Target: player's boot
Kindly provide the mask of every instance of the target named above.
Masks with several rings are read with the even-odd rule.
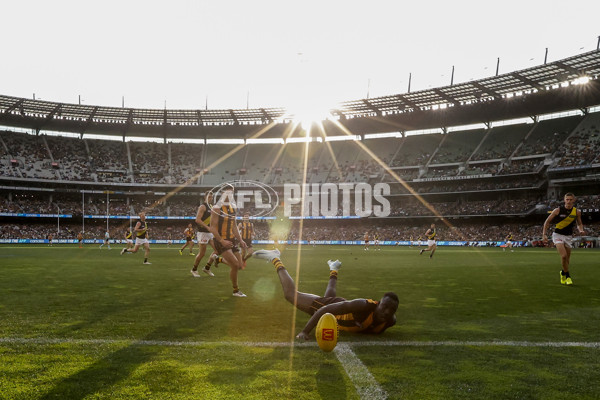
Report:
[[[235,292],[234,291],[232,295],[235,297],[247,297],[246,295],[239,290]]]
[[[200,277],[200,273],[199,275],[198,272],[194,270],[192,270],[190,271],[193,276],[196,277]]]
[[[331,271],[338,271],[341,266],[342,263],[338,260],[332,261],[333,260],[328,260],[327,263]]]
[[[279,258],[280,256],[280,251],[277,249],[273,250],[258,250],[253,253],[254,257],[261,259],[264,259],[270,262],[271,261],[275,258]]]
[[[126,251],[128,249],[124,248],[123,248],[120,253],[120,255],[123,255]]]
[[[203,268],[202,271],[208,275],[212,277],[214,277],[214,273],[209,269]]]
[[[572,285],[573,283],[573,282],[570,276],[566,278],[566,285]]]
[[[421,249],[419,253],[419,256],[420,254],[421,256],[424,251],[424,249]]]
[[[182,250],[179,250],[179,254],[182,255]]]
[[[567,282],[567,278],[564,274],[563,276],[563,271],[560,271],[560,283],[562,284],[566,284]]]

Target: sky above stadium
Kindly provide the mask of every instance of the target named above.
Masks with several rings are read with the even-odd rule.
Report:
[[[187,109],[251,108],[281,106],[291,109],[328,109],[340,101],[407,92],[411,73],[411,91],[448,85],[454,68],[454,84],[493,75],[500,57],[499,74],[542,64],[547,47],[549,62],[596,49],[600,32],[597,18],[600,13],[600,1],[569,2],[549,0],[488,2],[484,1],[369,1],[307,0],[295,2],[269,0],[249,1],[141,1],[107,0],[100,2],[55,0],[3,2],[0,6],[0,33],[3,40],[0,66],[1,94],[62,102],[112,106],[127,107]]]

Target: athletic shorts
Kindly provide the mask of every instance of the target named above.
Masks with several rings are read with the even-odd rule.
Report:
[[[428,240],[427,243],[428,246],[432,246],[436,245],[436,241],[434,240]]]
[[[242,240],[246,243],[247,247],[247,248],[251,248],[253,247],[252,244],[252,240],[250,239],[244,239]]]
[[[233,253],[237,253],[241,251],[237,245],[237,240],[235,239],[229,239],[233,244],[233,248],[225,248],[219,241],[215,240],[214,239],[214,244],[215,252],[219,255],[220,255],[226,251],[230,249]]]
[[[572,244],[573,238],[572,236],[563,235],[556,232],[552,234],[552,239],[554,244],[563,244],[568,248],[572,248]]]
[[[197,232],[197,236],[198,244],[207,244],[214,236],[212,233],[208,232]]]
[[[186,236],[185,240],[187,241],[185,242],[190,242],[192,241],[192,237],[190,236]]]
[[[365,242],[364,240],[365,244],[369,244],[369,240],[365,240]]]
[[[146,238],[142,238],[136,237],[135,243],[136,247],[138,245],[148,244],[150,243],[148,239]]]
[[[131,239],[125,239],[125,242],[128,244],[133,244],[133,240]]]
[[[311,308],[311,315],[324,306],[330,304],[346,301],[346,299],[345,298],[337,297],[321,297],[314,300],[313,301],[310,308]]]
[[[508,246],[512,246],[513,242],[512,244],[512,241],[507,241],[506,244]]]

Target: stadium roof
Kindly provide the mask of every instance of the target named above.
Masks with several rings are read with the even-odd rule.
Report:
[[[438,88],[380,97],[346,101],[330,111],[333,118],[356,134],[429,128],[528,116],[600,104],[600,51],[595,50],[558,61],[514,72]],[[0,125],[40,130],[69,132],[82,134],[100,134],[133,137],[188,138],[248,138],[260,131],[261,137],[282,137],[294,117],[284,108],[181,110],[125,108],[83,105],[44,101],[0,95]],[[336,123],[326,122],[326,128],[336,129]],[[272,125],[263,135],[265,125]]]

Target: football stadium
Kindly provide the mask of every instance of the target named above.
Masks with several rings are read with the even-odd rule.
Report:
[[[511,70],[502,69],[500,57],[492,69],[472,79],[454,79],[454,67],[447,83],[415,89],[409,85],[391,94],[346,98],[315,115],[285,106],[212,108],[207,100],[189,108],[150,107],[92,104],[54,100],[51,93],[36,97],[0,92],[0,399],[594,399],[600,392],[598,361],[600,357],[600,262],[600,38],[595,46],[557,58],[549,57]]]

